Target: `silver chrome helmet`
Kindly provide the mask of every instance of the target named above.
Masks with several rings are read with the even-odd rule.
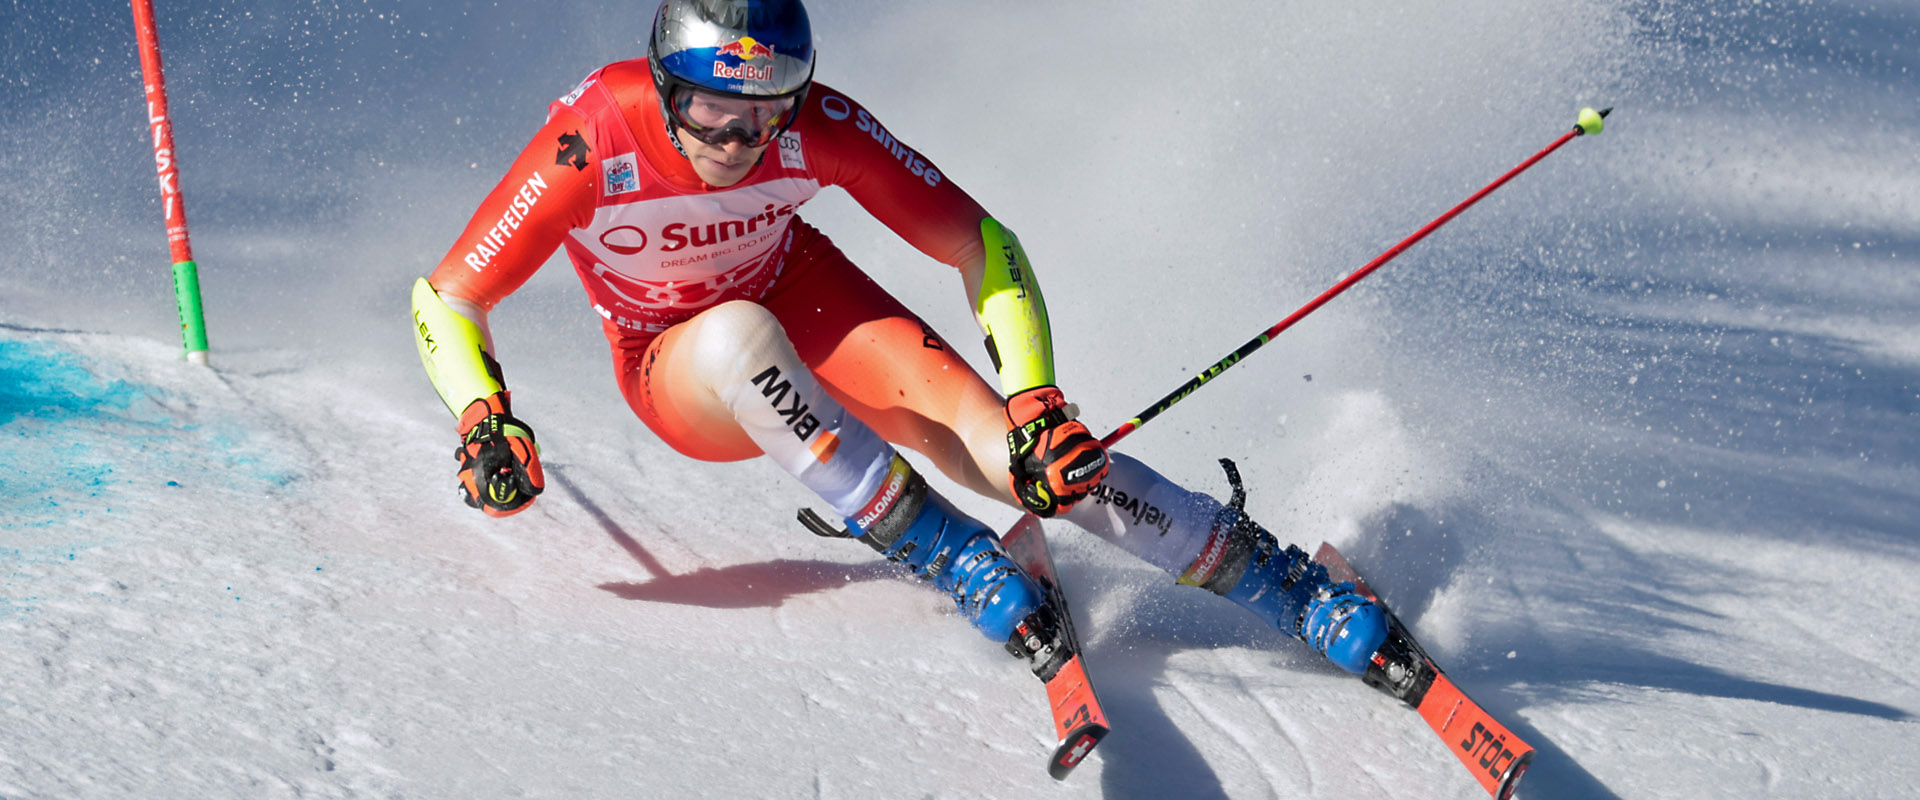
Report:
[[[648,47],[649,65],[665,118],[711,143],[718,143],[702,133],[712,133],[725,140],[735,128],[705,131],[685,120],[685,105],[696,91],[739,100],[771,100],[784,109],[763,129],[758,125],[738,133],[751,144],[760,146],[790,126],[810,84],[815,62],[808,16],[800,0],[665,0],[657,11]]]

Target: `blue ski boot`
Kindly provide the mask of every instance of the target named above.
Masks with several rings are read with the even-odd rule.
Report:
[[[1253,612],[1283,633],[1301,639],[1339,668],[1354,674],[1364,674],[1373,655],[1386,639],[1389,627],[1384,612],[1347,582],[1332,583],[1325,567],[1314,562],[1295,545],[1281,549],[1273,536],[1244,514],[1245,492],[1233,462],[1221,459],[1233,491],[1231,500],[1215,515],[1213,535],[1179,583],[1204,587]]]
[[[960,511],[939,494],[933,491],[905,460],[896,456],[878,494],[854,517],[848,518],[846,531],[834,532],[810,512],[802,511],[802,524],[823,535],[856,537],[886,557],[909,568],[916,575],[951,595],[962,614],[982,633],[997,642],[1008,643],[1018,627],[1044,606],[1045,593],[1001,548],[998,537],[983,524]]]

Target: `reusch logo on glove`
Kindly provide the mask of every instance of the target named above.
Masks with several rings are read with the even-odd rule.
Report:
[[[1095,453],[1096,457],[1090,462],[1081,466],[1067,470],[1065,476],[1068,481],[1077,482],[1085,479],[1105,467],[1107,460],[1104,452]]]

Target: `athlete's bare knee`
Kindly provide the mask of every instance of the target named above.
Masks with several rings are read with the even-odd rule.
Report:
[[[734,300],[719,304],[698,315],[703,337],[712,336],[724,337],[736,342],[751,336],[763,335],[769,331],[781,332],[781,326],[770,310],[757,303],[744,300]]]
[[[763,360],[792,352],[792,347],[781,324],[767,308],[751,301],[735,300],[720,304],[701,313],[696,319],[695,339],[693,343],[702,361],[713,363],[727,363],[736,359]]]

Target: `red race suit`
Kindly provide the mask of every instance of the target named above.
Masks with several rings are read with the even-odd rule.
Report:
[[[637,414],[682,453],[705,459],[748,458],[756,452],[683,441],[651,406],[642,376],[645,351],[657,335],[729,299],[756,301],[775,311],[800,353],[837,398],[887,438],[938,455],[978,434],[953,432],[955,419],[1005,429],[998,395],[914,316],[846,260],[822,234],[796,217],[797,209],[826,186],[841,186],[867,211],[925,254],[957,268],[982,257],[982,207],[917,152],[897,140],[859,104],[824,84],[814,83],[794,123],[740,182],[721,189],[703,183],[669,138],[646,60],[638,59],[604,66],[550,106],[549,117],[428,279],[438,292],[490,309],[529,279],[557,247],[565,247],[612,347],[622,391]],[[856,327],[885,341],[867,342],[842,347]],[[903,382],[914,385],[910,392],[890,391]],[[887,420],[892,409],[914,412]]]

